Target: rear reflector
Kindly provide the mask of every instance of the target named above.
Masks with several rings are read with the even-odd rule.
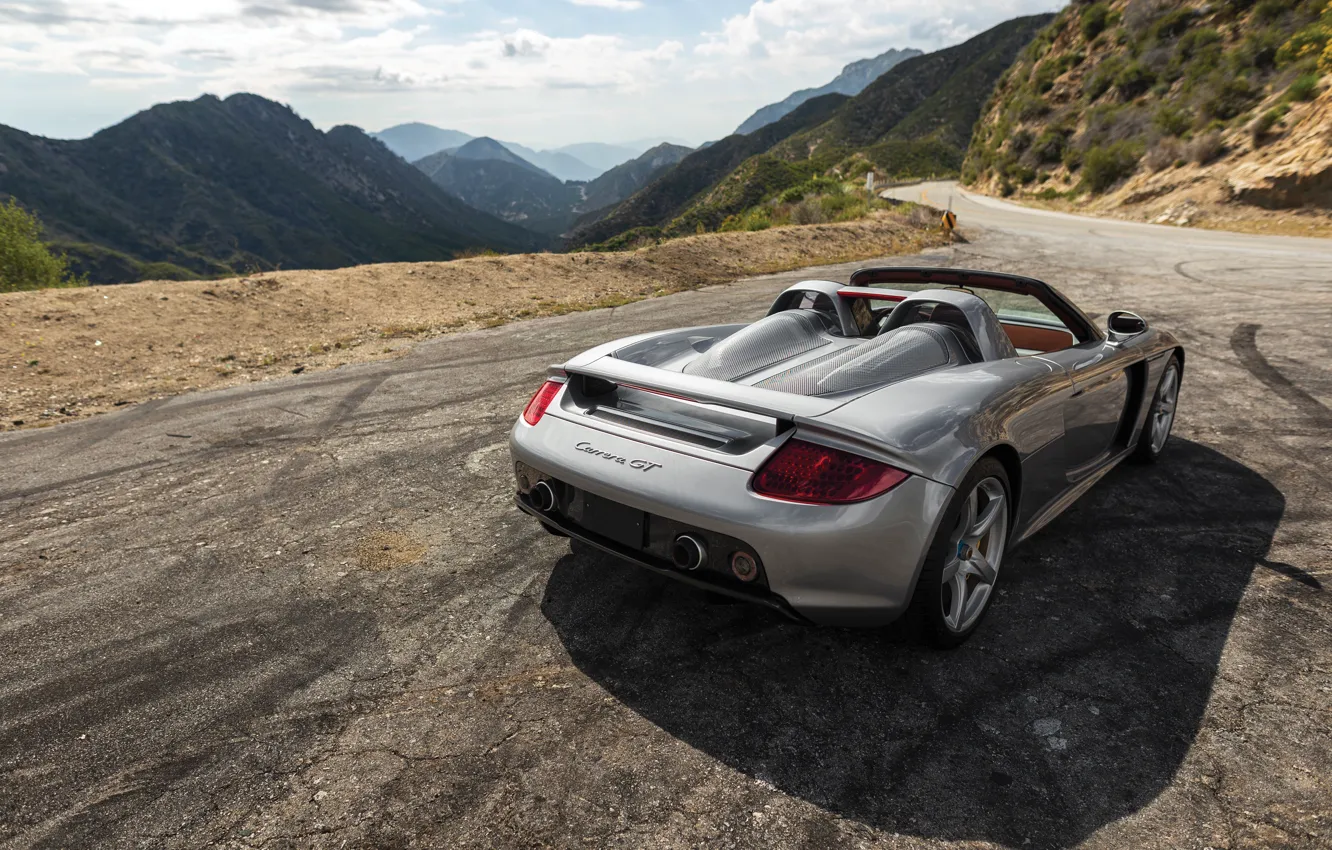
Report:
[[[768,460],[754,477],[751,486],[757,494],[780,500],[814,504],[841,504],[863,501],[885,493],[906,479],[908,473],[877,461],[848,452],[792,438]]]
[[[522,417],[527,424],[535,426],[539,422],[550,404],[563,385],[562,382],[547,380],[532,397],[523,412]]]

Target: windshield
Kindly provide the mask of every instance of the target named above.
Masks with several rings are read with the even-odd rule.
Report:
[[[989,289],[941,285],[937,283],[890,283],[870,284],[874,288],[914,292],[932,289],[951,289],[969,292],[979,297],[986,302],[1000,319],[1010,319],[1018,321],[1033,322],[1063,328],[1067,326],[1034,296]]]

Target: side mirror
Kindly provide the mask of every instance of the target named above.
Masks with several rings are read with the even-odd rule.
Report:
[[[1143,333],[1148,329],[1148,324],[1143,318],[1134,313],[1126,311],[1115,311],[1110,314],[1107,321],[1112,340],[1126,338]]]

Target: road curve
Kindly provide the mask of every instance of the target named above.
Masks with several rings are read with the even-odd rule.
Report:
[[[545,367],[599,341],[652,329],[760,316],[773,294],[799,276],[846,278],[851,265],[778,276],[424,342],[403,359],[154,402],[58,428],[0,434],[0,842],[18,847],[387,847],[936,847],[959,841],[1009,847],[1332,846],[1332,574],[1327,567],[1332,527],[1332,243],[1228,234],[1042,213],[926,183],[894,194],[954,207],[966,243],[890,262],[991,268],[1049,279],[1097,318],[1123,307],[1175,331],[1189,349],[1175,442],[1157,467],[1118,469],[1063,517],[1009,556],[997,605],[975,640],[951,654],[923,650],[887,634],[804,628],[744,606],[724,605],[602,558],[577,555],[513,510],[505,433]]]

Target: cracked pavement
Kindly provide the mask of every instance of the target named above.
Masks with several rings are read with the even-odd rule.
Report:
[[[847,278],[852,265],[788,274],[429,341],[402,359],[149,403],[64,427],[0,435],[0,842],[16,847],[981,847],[1327,848],[1332,835],[1332,243],[1146,226],[1036,212],[955,194],[952,204],[970,242],[891,262],[995,268],[1049,279],[1100,320],[1112,309],[1133,309],[1177,334],[1189,349],[1174,440],[1158,466],[1118,468],[1063,516],[1007,557],[995,607],[972,642],[954,652],[927,651],[887,633],[808,628],[745,605],[724,604],[626,565],[571,550],[513,508],[506,433],[547,365],[614,336],[762,314],[774,293],[800,277]],[[952,187],[930,183],[897,191],[943,205]]]

